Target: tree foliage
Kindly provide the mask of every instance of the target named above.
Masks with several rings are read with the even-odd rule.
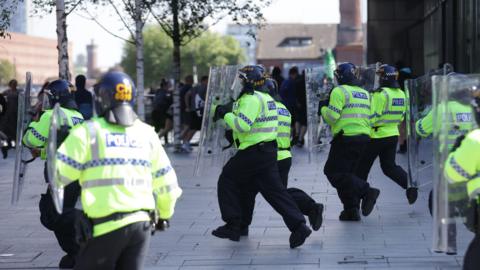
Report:
[[[173,13],[178,14],[179,34],[180,44],[184,45],[199,36],[211,26],[228,16],[234,23],[253,24],[261,24],[264,20],[262,9],[270,4],[270,0],[171,0],[156,0],[149,4],[152,15],[170,38],[174,39],[176,35],[174,29],[175,23]],[[178,10],[173,9],[178,6]]]
[[[207,31],[184,47],[181,59],[183,64],[181,69],[182,77],[192,73],[192,68],[195,63],[199,75],[208,75],[210,66],[220,65],[235,64],[241,63],[244,59],[244,54],[239,44],[234,38],[227,36],[221,36],[218,34]],[[159,27],[150,26],[146,28],[144,32],[145,48],[145,86],[157,86],[162,78],[171,78],[172,74],[173,64],[171,54],[173,43],[168,37],[166,33]],[[124,50],[124,54],[121,65],[129,75],[135,76],[135,48],[131,43],[126,43]]]
[[[1,0],[0,13],[0,38],[4,38],[9,37],[8,30],[9,26],[10,28],[11,19],[15,12],[18,4],[24,0]]]
[[[15,69],[14,65],[9,62],[8,60],[2,60],[4,59],[0,60],[0,83],[2,84],[15,77]]]

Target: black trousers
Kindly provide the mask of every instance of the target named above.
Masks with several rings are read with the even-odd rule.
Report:
[[[476,270],[480,269],[480,256],[479,258],[480,250],[480,237],[477,233],[469,246],[464,257],[464,262],[463,269],[466,270]]]
[[[316,204],[315,200],[312,199],[308,194],[301,190],[296,188],[287,188],[287,192],[292,198],[303,215],[308,215],[310,211]],[[242,196],[242,204],[244,216],[243,215],[242,226],[248,226],[251,224],[252,220],[255,202],[255,198],[258,192],[257,190],[246,189]],[[285,188],[288,186],[288,177],[292,162],[292,158],[288,158],[278,161],[277,162],[280,176],[282,183]]]
[[[249,209],[253,209],[255,202],[254,200],[245,200],[245,198],[254,198],[258,190],[266,200],[282,217],[285,223],[290,231],[295,231],[300,224],[306,222],[304,217],[282,183],[280,177],[276,160],[277,156],[277,148],[275,142],[268,142],[259,144],[237,152],[225,165],[219,178],[217,190],[220,209],[222,218],[227,224],[231,224],[237,226],[243,226],[245,217],[252,216]]]
[[[80,248],[75,239],[75,232],[74,227],[76,214],[75,212],[80,210],[75,209],[75,205],[81,193],[81,189],[78,181],[71,183],[65,187],[64,192],[63,213],[59,215],[56,211],[49,188],[46,193],[41,195],[41,199],[39,203],[40,215],[41,223],[48,229],[53,231],[58,242],[63,251],[72,256],[76,256]],[[48,182],[47,179],[46,166],[44,172],[45,181]]]
[[[398,136],[389,137],[378,139],[371,139],[362,156],[356,171],[357,176],[366,181],[367,181],[370,170],[376,158],[379,157],[381,168],[384,174],[404,189],[407,189],[407,173],[399,166],[395,163],[396,155],[396,151],[398,140]]]
[[[336,136],[331,143],[331,146],[327,161],[324,168],[324,173],[331,184],[337,191],[339,197],[345,209],[359,208],[360,200],[366,193],[370,187],[368,183],[357,176],[355,173],[358,164],[364,150],[369,141],[369,137],[365,135],[361,135],[359,136]]]
[[[151,227],[150,222],[138,222],[126,226],[101,236],[90,239],[80,251],[76,261],[75,270],[138,270],[143,268],[144,260],[148,251],[151,233]]]

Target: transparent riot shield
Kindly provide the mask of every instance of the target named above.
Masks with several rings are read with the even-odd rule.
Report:
[[[218,105],[226,104],[233,101],[242,86],[238,83],[237,74],[240,66],[232,65],[233,66],[210,67],[210,73],[206,96],[199,142],[198,152],[194,169],[194,175],[198,176],[207,171],[211,171],[214,168],[220,168],[232,155],[234,151],[234,147],[227,148],[230,144],[225,137],[226,125],[223,120],[213,121],[215,109]]]
[[[418,125],[420,120],[431,116],[432,110],[432,96],[433,92],[432,85],[432,76],[446,75],[452,72],[453,68],[447,63],[442,69],[433,70],[426,74],[415,79],[406,80],[405,85],[405,91],[407,103],[407,111],[405,119],[406,123],[407,139],[407,158],[408,186],[413,187],[431,189],[432,160],[432,139],[431,132],[427,131],[423,132],[422,125]]]
[[[470,174],[474,175],[479,172],[470,173],[464,170],[462,166],[468,157],[449,158],[450,153],[459,146],[458,138],[466,134],[477,127],[471,103],[480,86],[480,75],[458,75],[454,76],[436,76],[432,77],[433,93],[433,110],[434,118],[433,141],[433,214],[434,221],[433,234],[433,251],[455,254],[457,250],[456,239],[458,235],[465,235],[468,230],[472,230],[470,225],[464,226],[464,224],[471,224],[472,220],[469,215],[476,203],[472,205],[467,191],[467,181],[471,180]]]
[[[18,95],[18,103],[17,128],[15,144],[16,155],[15,160],[11,201],[12,204],[16,204],[19,200],[23,187],[28,162],[29,163],[36,159],[32,156],[29,149],[23,145],[22,141],[24,133],[31,120],[31,104],[30,100],[31,84],[31,72],[26,72],[26,84],[25,89],[20,89]]]
[[[381,65],[381,63],[377,62],[379,63],[371,64],[366,66],[362,66],[358,68],[358,76],[362,86],[362,88],[370,92],[372,92],[379,88],[379,77],[377,73]]]
[[[328,145],[331,140],[331,131],[329,126],[320,115],[319,102],[329,99],[329,94],[333,86],[331,80],[327,78],[323,67],[317,67],[315,68],[310,68],[305,70],[306,95],[307,107],[307,119],[308,123],[307,144],[309,155],[309,162],[312,162],[312,158],[315,156],[317,152],[322,150]]]
[[[52,112],[52,113],[46,152],[47,154],[47,162],[46,160],[47,168],[48,184],[52,198],[53,202],[58,213],[62,213],[63,209],[64,193],[64,189],[63,185],[60,185],[59,177],[56,166],[56,152],[60,142],[68,135],[69,128],[68,121],[66,116],[61,109],[59,103],[56,103]]]

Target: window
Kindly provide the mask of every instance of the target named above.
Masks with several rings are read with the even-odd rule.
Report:
[[[287,37],[277,46],[280,47],[304,47],[312,45],[313,43],[312,37]]]

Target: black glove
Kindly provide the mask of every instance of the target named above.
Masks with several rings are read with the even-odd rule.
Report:
[[[169,222],[169,220],[163,219],[158,219],[158,220],[155,225],[155,229],[159,231],[164,231],[170,227]]]
[[[218,105],[215,110],[213,121],[215,122],[219,120],[224,118],[225,114],[232,111],[233,103],[234,102],[230,102],[224,105]]]
[[[468,204],[464,211],[465,221],[465,225],[467,229],[474,233],[478,233],[480,228],[478,223],[479,215],[478,217],[479,211],[478,204],[476,200],[471,200]]]
[[[89,241],[89,240],[93,238],[93,224],[91,220],[86,216],[84,212],[80,211],[75,211],[75,219],[74,225],[75,235],[75,239],[77,244],[83,244]]]
[[[230,130],[225,130],[225,134],[224,136],[225,138],[229,143],[231,146],[234,142],[233,133],[233,131],[229,129]]]
[[[456,150],[459,146],[460,148],[460,146],[462,142],[465,138],[465,135],[460,135],[462,136],[457,137],[453,146],[451,150],[451,152],[457,151]]]
[[[320,109],[329,105],[329,99],[324,99],[326,100],[320,100],[319,103],[319,111],[322,110]]]

